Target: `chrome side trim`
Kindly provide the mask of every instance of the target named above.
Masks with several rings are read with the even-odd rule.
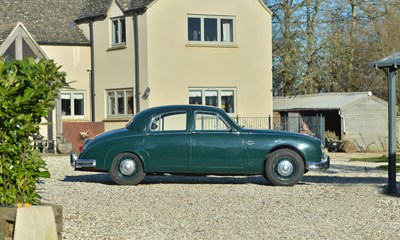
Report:
[[[96,167],[96,160],[94,159],[78,159],[78,158],[75,153],[71,153],[70,156],[70,163],[73,168],[92,168]]]

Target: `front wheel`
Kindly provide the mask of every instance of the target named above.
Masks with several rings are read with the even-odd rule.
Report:
[[[115,157],[112,163],[111,168],[109,172],[114,182],[120,185],[135,185],[140,183],[144,178],[146,174],[143,171],[143,165],[141,161],[135,154],[129,153],[121,153]]]
[[[268,158],[265,165],[264,175],[269,182],[276,186],[292,186],[296,184],[300,181],[303,176],[304,172],[304,163],[302,159],[299,154],[289,149],[281,149],[272,153]]]

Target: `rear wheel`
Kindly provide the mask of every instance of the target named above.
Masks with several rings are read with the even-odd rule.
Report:
[[[268,158],[265,165],[264,175],[268,181],[277,186],[292,186],[296,184],[300,181],[303,176],[304,172],[304,164],[303,160],[300,155],[292,150],[288,149],[281,149],[272,153]]]
[[[112,163],[111,168],[109,172],[114,182],[120,185],[135,185],[140,183],[144,178],[146,174],[143,171],[143,165],[141,161],[135,154],[129,153],[121,153],[115,157]]]

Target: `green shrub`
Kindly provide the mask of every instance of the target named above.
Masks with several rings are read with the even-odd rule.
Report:
[[[25,203],[38,204],[41,198],[37,188],[42,178],[50,176],[45,163],[39,154],[33,147],[33,136],[39,133],[39,125],[42,118],[48,116],[48,111],[54,108],[56,99],[60,89],[67,86],[64,72],[60,72],[58,67],[50,60],[44,60],[36,61],[32,58],[8,62],[0,58],[0,160],[0,205],[6,205],[18,203]]]

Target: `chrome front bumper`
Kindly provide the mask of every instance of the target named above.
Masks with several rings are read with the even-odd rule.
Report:
[[[329,168],[330,166],[330,157],[324,153],[322,156],[321,161],[319,162],[307,162],[306,164],[306,168],[309,169],[318,169],[325,170]]]
[[[77,155],[73,153],[71,153],[70,156],[70,163],[73,168],[95,168],[96,166],[96,160],[92,159],[78,159]]]

